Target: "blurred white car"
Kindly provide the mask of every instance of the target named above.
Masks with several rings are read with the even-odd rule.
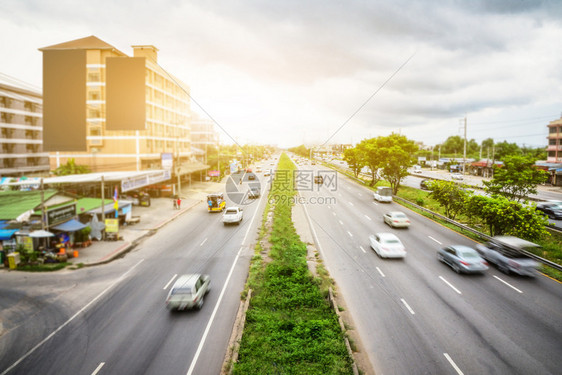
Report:
[[[179,277],[170,290],[166,299],[166,307],[171,310],[182,310],[194,308],[200,309],[203,305],[204,297],[210,290],[210,276],[202,274],[187,274]]]
[[[397,227],[408,228],[410,225],[410,221],[406,215],[402,212],[397,211],[393,211],[391,212],[387,212],[387,213],[383,215],[383,218],[384,222],[392,227]]]
[[[397,236],[391,233],[377,233],[369,237],[370,243],[371,248],[381,257],[386,258],[405,258],[406,255],[406,251],[404,246]]]
[[[456,180],[463,180],[463,175],[460,173],[452,173],[451,175],[451,179]]]

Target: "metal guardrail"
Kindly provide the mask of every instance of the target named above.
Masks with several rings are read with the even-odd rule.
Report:
[[[493,237],[487,235],[474,229],[446,217],[440,214],[434,212],[402,198],[397,196],[393,196],[394,200],[400,201],[412,206],[417,209],[421,211],[425,212],[448,223],[456,226],[460,228],[476,235],[480,238],[487,240],[491,240]],[[543,264],[551,267],[557,270],[562,272],[562,266],[558,264],[529,252],[521,249],[512,247],[506,244],[501,244],[507,247],[516,252],[518,252],[531,258]]]

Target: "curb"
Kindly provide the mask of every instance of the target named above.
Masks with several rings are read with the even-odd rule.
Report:
[[[147,237],[151,236],[158,230],[164,226],[177,218],[181,215],[190,210],[199,204],[203,202],[203,199],[195,202],[186,208],[182,209],[171,217],[165,220],[134,240],[130,243],[126,243],[103,258],[101,260],[84,264],[83,267],[88,267],[106,264],[120,257],[133,249],[139,243]]]

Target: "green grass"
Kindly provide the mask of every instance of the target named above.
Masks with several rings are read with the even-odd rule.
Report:
[[[253,290],[240,347],[238,360],[233,367],[233,374],[352,374],[352,361],[345,346],[344,337],[338,323],[337,316],[319,288],[318,282],[309,271],[306,262],[307,248],[296,232],[291,219],[291,199],[286,199],[294,196],[293,181],[276,179],[269,198],[277,201],[272,207],[274,211],[273,225],[270,237],[271,249],[269,254],[271,261],[265,265],[261,257],[253,259],[247,284]],[[286,155],[281,156],[278,170],[294,171],[294,166]]]

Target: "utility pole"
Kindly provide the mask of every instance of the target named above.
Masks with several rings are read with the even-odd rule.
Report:
[[[105,191],[104,180],[104,176],[102,173],[101,180],[101,200],[102,222],[105,226],[105,194],[104,189]],[[105,230],[102,234],[102,240],[104,239],[105,235]]]
[[[41,201],[41,226],[42,230],[45,230],[45,215],[44,196],[44,191],[43,178],[41,178],[40,183],[40,189],[41,195],[40,193]]]

